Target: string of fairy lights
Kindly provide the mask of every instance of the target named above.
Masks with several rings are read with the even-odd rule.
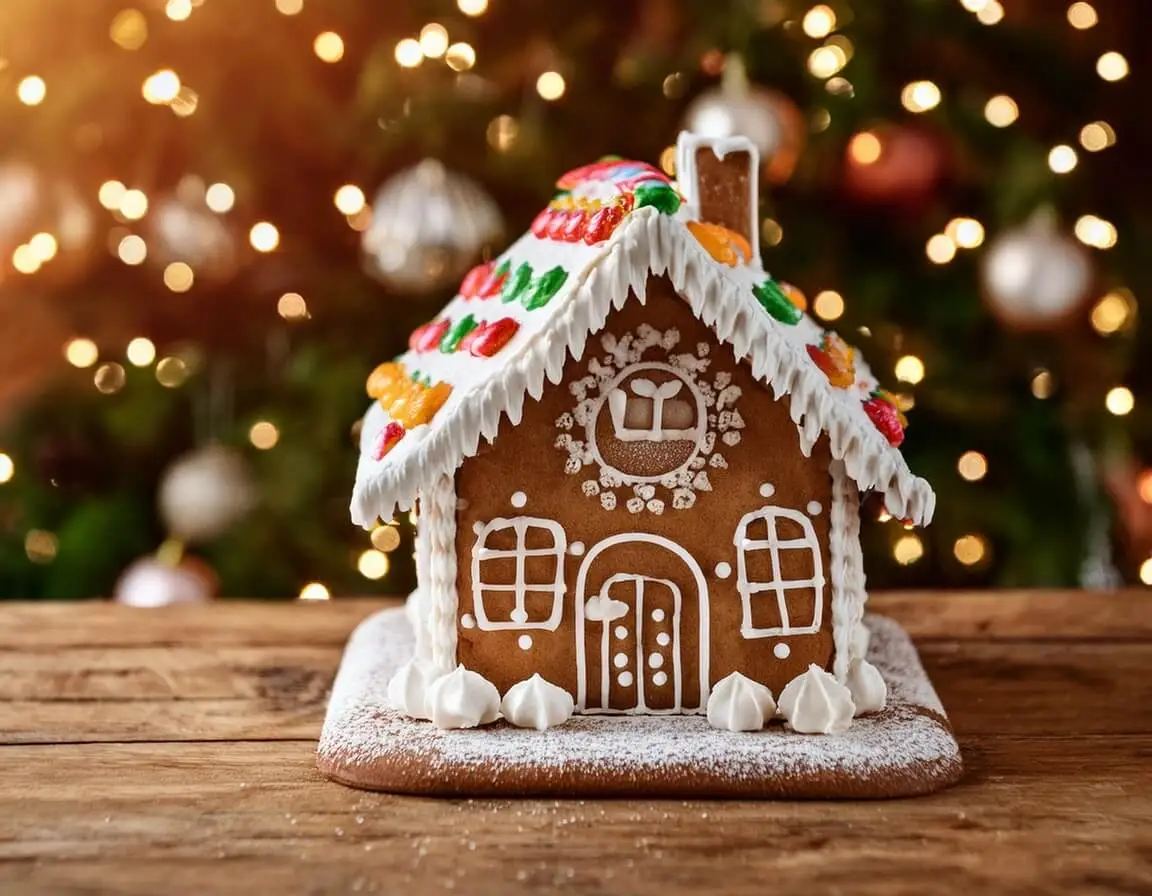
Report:
[[[821,42],[807,54],[807,70],[831,95],[852,97],[856,88],[844,74],[855,49],[833,7],[818,3],[800,17],[800,29],[807,38]],[[141,266],[151,250],[145,237],[125,229],[144,220],[150,211],[150,198],[141,187],[110,179],[99,186],[96,199],[118,224],[111,232],[110,251],[127,266]],[[415,34],[398,39],[392,56],[403,70],[440,62],[460,75],[477,66],[477,50],[465,41],[453,40],[448,24],[429,22]],[[177,351],[161,356],[151,340],[139,335],[128,342],[123,357],[132,367],[153,368],[156,380],[166,388],[179,388],[195,371],[200,361],[194,352]],[[1056,177],[1072,174],[1080,163],[1080,151],[1097,154],[1115,145],[1118,134],[1109,122],[1101,120],[1085,123],[1075,139],[1049,148],[1047,166]],[[985,242],[985,225],[971,217],[955,217],[926,240],[924,253],[931,264],[948,265],[960,252],[977,249]],[[174,69],[164,68],[149,74],[141,84],[141,97],[149,104],[166,107],[183,119],[195,114],[202,98]],[[94,368],[93,383],[102,394],[114,394],[126,385],[126,370],[118,360],[103,360],[96,342],[80,335],[63,346],[67,362],[77,368]],[[1112,289],[1091,307],[1090,325],[1104,337],[1129,327],[1137,310],[1134,297],[1127,289]],[[389,555],[402,540],[395,523],[386,523],[370,532],[371,547],[358,554],[355,567],[368,580],[382,580],[390,570]],[[21,274],[32,275],[54,260],[61,246],[56,234],[41,231],[12,251],[12,267]],[[117,13],[109,23],[109,39],[126,52],[138,51],[148,41],[148,19],[140,10],[128,8]],[[355,231],[366,230],[373,212],[362,188],[349,182],[335,191],[333,205]],[[915,115],[930,113],[947,100],[939,85],[924,78],[904,85],[899,96],[904,109]],[[1085,247],[1109,250],[1119,241],[1116,226],[1097,215],[1084,213],[1075,222],[1074,235]],[[850,138],[847,155],[857,165],[873,165],[883,156],[885,134],[867,129]],[[969,532],[954,539],[952,554],[962,566],[977,567],[988,561],[990,548],[984,535]],[[509,152],[521,136],[518,118],[503,113],[489,121],[485,139],[496,152]],[[1020,107],[1010,95],[998,94],[988,98],[982,112],[989,127],[1009,128],[1020,119]],[[213,215],[234,214],[237,190],[225,182],[201,184],[200,200]],[[324,30],[313,38],[311,50],[320,62],[336,66],[346,57],[345,37],[333,30]],[[282,235],[274,222],[263,220],[248,225],[247,242],[254,252],[267,255],[280,249]],[[161,268],[160,279],[166,289],[179,295],[195,287],[197,273],[187,261],[173,261]],[[564,97],[569,83],[556,66],[538,72],[534,87],[541,101],[554,102]],[[846,311],[846,299],[838,291],[827,289],[817,293],[810,304],[814,315],[827,322],[837,321]],[[902,531],[892,544],[892,556],[902,566],[919,562],[927,548],[916,532]],[[17,99],[33,108],[47,102],[51,87],[40,74],[28,73],[16,85]],[[1129,74],[1128,60],[1111,49],[1098,56],[1095,71],[1104,82],[1119,82]],[[896,360],[892,373],[900,383],[915,387],[928,375],[923,359],[910,353]],[[1005,9],[998,0],[958,0],[981,24],[992,27],[1005,20]],[[977,451],[965,451],[957,460],[957,473],[966,482],[977,483],[988,474],[988,460]],[[256,420],[248,429],[249,442],[258,450],[272,450],[280,441],[280,429],[270,420]],[[276,300],[277,314],[288,322],[308,319],[308,304],[300,293],[286,292]],[[1080,1],[1067,7],[1068,25],[1083,32],[1096,26],[1100,17],[1091,3]],[[1106,410],[1120,417],[1131,412],[1136,402],[1130,389],[1118,384],[1104,397]],[[174,23],[188,21],[206,0],[166,0],[163,14]],[[1055,392],[1052,373],[1040,369],[1031,380],[1032,395],[1044,401]],[[456,0],[460,14],[474,18],[486,14],[490,0]],[[300,600],[325,600],[331,596],[323,582],[308,582],[299,593]],[[784,238],[781,223],[767,218],[763,223],[764,245],[775,246]],[[672,100],[686,89],[683,74],[675,71],[664,80],[663,93]],[[28,534],[27,553],[41,562],[48,555],[42,532]],[[302,13],[306,0],[274,0],[275,11],[289,17]],[[11,456],[0,452],[0,485],[17,475]],[[810,123],[815,132],[827,129],[832,117],[822,108]],[[1152,585],[1152,557],[1141,567],[1141,580]],[[1152,503],[1151,474],[1140,485],[1140,494]]]

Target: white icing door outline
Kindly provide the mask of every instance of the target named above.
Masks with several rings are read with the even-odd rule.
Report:
[[[745,639],[811,634],[819,633],[822,623],[825,581],[820,546],[810,519],[797,510],[778,506],[768,506],[747,513],[741,518],[734,535],[737,558],[737,587],[741,597],[743,614],[741,632]],[[782,579],[780,550],[809,550],[813,559],[813,576],[807,579],[789,580]],[[815,604],[812,624],[792,625],[786,598],[787,591],[813,589]],[[752,603],[756,596],[767,591],[774,592],[782,625],[776,627],[756,628],[752,621]],[[747,573],[746,552],[768,550],[771,562],[772,580],[767,582],[750,582]],[[799,538],[780,540],[776,524],[781,518],[800,525],[803,535]],[[747,539],[747,527],[756,520],[764,520],[768,538],[761,540]]]
[[[587,444],[597,465],[604,471],[609,471],[626,484],[659,482],[687,469],[702,449],[707,428],[707,409],[703,394],[689,375],[669,364],[657,362],[641,362],[627,366],[602,389],[602,397],[589,417],[586,429]],[[625,379],[645,370],[661,371],[674,375],[680,383],[687,386],[695,406],[695,424],[691,429],[675,430],[663,430],[661,419],[664,401],[673,396],[670,389],[665,389],[672,381],[657,387],[649,381],[637,380],[652,387],[653,419],[649,430],[631,432],[622,426],[627,396],[618,388]],[[599,418],[606,407],[611,418],[615,436],[625,441],[638,441],[689,440],[694,442],[694,448],[689,457],[675,469],[651,476],[643,476],[624,473],[606,462],[597,443],[596,429]]]
[[[577,687],[576,712],[587,713],[588,675],[586,649],[586,624],[597,620],[586,620],[585,605],[589,596],[585,592],[589,570],[599,554],[611,547],[634,542],[648,543],[672,552],[687,565],[694,579],[698,596],[698,609],[699,705],[692,713],[705,714],[710,685],[709,680],[709,600],[706,580],[698,563],[692,555],[680,545],[664,537],[648,533],[620,533],[603,539],[591,548],[585,556],[578,573],[574,595],[576,622],[575,626]],[[672,709],[646,709],[614,710],[606,707],[607,699],[602,699],[602,706],[590,712],[608,714],[668,714],[684,712],[682,691],[678,693]],[[609,583],[625,577],[665,583],[665,580],[624,573],[616,573],[605,582],[599,594],[606,595]],[[677,660],[680,653],[680,634],[678,623],[675,627],[675,648]],[[642,651],[641,629],[638,625],[636,636],[638,651]],[[640,660],[637,676],[646,668]],[[676,662],[678,682],[681,664]],[[605,623],[605,632],[611,627],[609,623]],[[678,587],[673,593],[681,597]]]
[[[646,685],[648,679],[643,637],[645,614],[644,597],[647,583],[664,585],[673,596],[671,655],[673,694],[672,710],[680,710],[682,706],[682,682],[680,625],[682,609],[682,594],[680,588],[670,580],[627,573],[616,573],[606,580],[600,590],[599,597],[601,604],[614,599],[611,592],[614,586],[622,582],[631,582],[634,586],[635,648],[635,666],[634,679],[637,690],[637,701],[636,712],[647,712]],[[601,644],[601,707],[608,707],[610,700],[611,680],[616,671],[610,663],[612,632],[620,616],[612,619],[605,617],[601,619],[603,628]]]

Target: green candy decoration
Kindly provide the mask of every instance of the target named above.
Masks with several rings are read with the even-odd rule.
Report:
[[[523,299],[523,305],[526,310],[535,310],[544,306],[550,301],[566,282],[569,273],[560,266],[556,266],[539,277],[534,283],[530,291],[526,292]]]
[[[532,267],[525,261],[519,265],[506,281],[501,294],[501,301],[506,304],[518,301],[528,288],[532,278]]]
[[[650,206],[655,208],[662,213],[670,215],[675,213],[680,207],[682,200],[679,194],[667,184],[656,184],[647,184],[637,187],[634,192],[634,208]]]
[[[439,347],[440,352],[447,354],[455,352],[462,340],[478,326],[475,316],[470,313],[461,318],[451,325],[442,338]]]
[[[803,313],[792,303],[774,280],[769,279],[752,290],[755,297],[767,313],[780,322],[793,325],[799,322]]]

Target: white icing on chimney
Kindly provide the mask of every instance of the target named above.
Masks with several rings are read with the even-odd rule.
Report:
[[[759,259],[758,179],[759,165],[759,152],[749,138],[743,136],[709,137],[683,131],[678,135],[676,162],[677,186],[684,198],[688,213],[692,218],[699,219],[700,201],[700,189],[696,162],[698,149],[709,148],[719,160],[723,160],[730,152],[748,152],[751,162],[751,170],[749,180],[749,205],[751,218],[748,230],[753,259]]]

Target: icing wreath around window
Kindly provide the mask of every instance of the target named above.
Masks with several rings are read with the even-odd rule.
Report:
[[[561,623],[564,595],[563,558],[567,546],[565,532],[558,522],[532,517],[518,517],[510,519],[500,518],[478,525],[472,555],[472,586],[476,626],[481,630],[556,630]]]
[[[742,393],[729,371],[713,371],[708,344],[700,343],[687,352],[680,349],[680,333],[674,329],[663,331],[646,325],[621,336],[605,334],[600,341],[604,354],[592,357],[586,375],[570,385],[577,407],[558,418],[556,446],[568,454],[564,470],[571,475],[583,475],[582,492],[609,512],[621,505],[631,513],[663,513],[667,507],[678,510],[692,508],[698,493],[713,490],[709,472],[728,468],[720,448],[739,444],[744,422],[735,406]]]

